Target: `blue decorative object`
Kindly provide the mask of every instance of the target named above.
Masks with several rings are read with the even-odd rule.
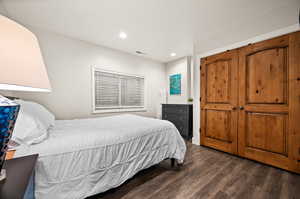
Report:
[[[170,95],[181,95],[181,74],[174,74],[176,75],[171,75],[170,78]]]
[[[5,98],[0,96],[0,170],[2,175],[3,173],[2,168],[5,160],[5,156],[8,148],[8,143],[11,137],[20,107],[21,106]],[[2,177],[6,177],[4,176],[0,176],[0,178]]]

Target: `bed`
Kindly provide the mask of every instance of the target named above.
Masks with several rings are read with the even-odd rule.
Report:
[[[116,116],[90,119],[70,120],[57,120],[53,126],[49,129],[48,137],[43,141],[39,143],[30,145],[24,144],[19,147],[16,153],[16,157],[38,153],[39,157],[35,171],[35,195],[37,199],[82,199],[108,190],[112,188],[117,187],[132,177],[138,172],[149,167],[159,163],[164,160],[170,158],[176,159],[178,163],[183,163],[186,150],[186,145],[175,126],[171,122],[127,114]]]

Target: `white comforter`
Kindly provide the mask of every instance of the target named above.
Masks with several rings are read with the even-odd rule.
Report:
[[[141,170],[156,164],[167,158],[174,158],[183,163],[186,150],[186,146],[184,141],[175,127],[172,123],[165,121],[132,115],[121,115],[110,117],[91,119],[57,121],[55,126],[50,132],[49,138],[42,143],[25,147],[24,146],[17,150],[16,156],[21,156],[38,153],[39,157],[36,168],[35,179],[35,194],[37,199],[81,199],[110,189],[118,186]]]

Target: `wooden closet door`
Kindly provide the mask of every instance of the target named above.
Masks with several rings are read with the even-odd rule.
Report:
[[[299,107],[299,87],[296,99],[294,91],[296,82],[295,72],[299,73],[299,61],[297,66],[291,62],[295,57],[295,48],[291,41],[290,35],[286,35],[278,38],[257,43],[240,49],[239,56],[239,114],[238,135],[239,139],[238,150],[239,155],[248,158],[286,169],[296,168],[296,157],[295,153],[296,142],[292,129],[297,125],[294,116],[297,116],[300,123],[299,110],[291,114],[294,108]],[[295,58],[299,60],[300,53]],[[298,39],[298,53],[300,44]],[[294,100],[298,101],[297,106]]]
[[[202,145],[210,147],[234,154],[237,154],[237,102],[238,81],[237,77],[238,73],[237,68],[238,60],[237,49],[220,54],[208,57],[201,60],[201,128],[200,133],[201,137],[200,141]]]

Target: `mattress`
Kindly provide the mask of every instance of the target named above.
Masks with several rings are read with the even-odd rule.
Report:
[[[37,199],[80,199],[103,192],[120,185],[140,171],[156,164],[167,158],[174,158],[181,163],[183,162],[186,150],[186,145],[175,126],[171,122],[132,115],[121,115],[117,116],[91,119],[69,120],[56,121],[55,127],[50,130],[48,139],[39,144],[20,147],[16,153],[16,157],[38,153],[39,156],[35,171],[35,195]]]

